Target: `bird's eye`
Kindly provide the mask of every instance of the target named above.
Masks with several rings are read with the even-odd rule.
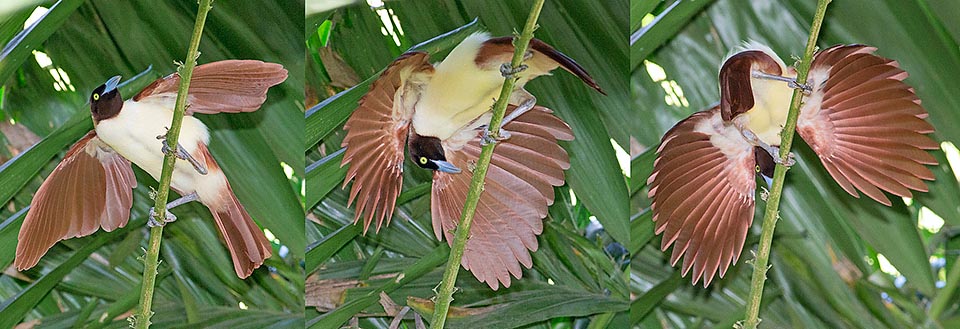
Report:
[[[759,165],[758,164],[755,168],[756,172],[759,172],[757,173],[761,172],[761,169]]]
[[[420,164],[424,164],[423,165],[427,164],[428,160],[426,157],[420,157],[419,160]]]
[[[99,100],[99,96],[101,96],[97,93],[94,93],[92,97],[93,97],[93,100]]]

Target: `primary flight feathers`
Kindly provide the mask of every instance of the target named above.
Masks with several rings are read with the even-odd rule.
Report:
[[[356,203],[355,222],[363,218],[364,232],[372,225],[377,231],[384,222],[389,223],[401,188],[405,147],[416,165],[434,171],[431,199],[431,211],[435,235],[452,243],[453,231],[459,221],[472,175],[471,167],[478,158],[482,134],[490,120],[490,111],[504,80],[500,70],[502,64],[509,63],[513,52],[512,38],[492,38],[484,32],[467,37],[441,63],[431,64],[427,52],[410,52],[401,56],[388,66],[373,84],[345,125],[347,133],[342,144],[346,149],[342,165],[350,165],[343,186],[353,181],[349,197],[349,204]],[[527,69],[518,73],[518,84],[510,100],[508,116],[516,111],[517,117],[501,127],[511,136],[497,145],[489,169],[484,192],[481,196],[462,263],[481,281],[496,289],[502,284],[509,288],[512,276],[520,278],[522,267],[532,267],[530,252],[537,249],[536,236],[542,232],[542,220],[554,198],[554,187],[564,184],[564,170],[569,167],[568,155],[558,144],[558,140],[573,140],[573,134],[569,127],[549,109],[534,105],[535,98],[522,88],[527,81],[561,67],[577,76],[589,86],[602,92],[586,71],[571,59],[539,40],[533,40],[525,61]]]
[[[666,133],[658,149],[653,171],[648,181],[657,234],[663,233],[662,250],[674,245],[670,260],[673,265],[683,256],[682,271],[685,276],[692,268],[694,285],[702,278],[707,286],[718,272],[721,278],[729,266],[737,261],[754,216],[755,173],[772,178],[774,156],[780,141],[779,133],[785,121],[792,90],[787,81],[795,78],[795,69],[786,67],[768,48],[754,46],[732,55],[724,64],[720,71],[721,104],[706,111],[698,112],[683,120]],[[924,165],[936,165],[936,160],[924,150],[940,148],[928,135],[934,128],[924,120],[928,116],[911,88],[902,81],[908,76],[896,62],[873,54],[875,48],[859,45],[838,45],[819,52],[815,55],[808,78],[809,95],[804,96],[796,130],[816,153],[831,176],[851,195],[859,197],[858,191],[885,205],[891,204],[881,190],[902,197],[912,197],[912,191],[928,191],[924,180],[934,180],[933,173]]]
[[[117,77],[94,90],[91,96],[91,110],[96,127],[69,149],[65,157],[43,183],[36,194],[19,233],[15,264],[19,270],[31,268],[57,241],[91,234],[102,228],[108,232],[127,224],[132,204],[132,189],[137,185],[130,164],[135,163],[155,178],[159,178],[163,154],[157,136],[165,134],[172,117],[179,77],[175,74],[155,81],[132,99],[124,102],[115,88]],[[176,162],[170,187],[185,197],[191,196],[209,208],[232,256],[237,275],[242,278],[249,276],[272,252],[269,242],[236,198],[226,177],[206,147],[209,135],[203,123],[191,116],[185,116],[178,146],[195,160],[200,169],[182,158]],[[248,112],[258,109],[265,99],[267,89],[285,80],[288,72],[280,65],[253,60],[228,60],[196,66],[188,95],[188,113]]]

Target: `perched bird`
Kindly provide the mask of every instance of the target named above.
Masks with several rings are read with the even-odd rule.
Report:
[[[511,72],[509,65],[514,50],[511,37],[492,38],[486,33],[476,33],[469,36],[451,51],[442,62],[431,64],[427,52],[409,52],[402,55],[386,68],[359,102],[359,106],[345,124],[346,136],[342,144],[346,149],[342,166],[350,165],[343,187],[353,180],[348,203],[356,202],[355,223],[362,217],[365,232],[375,220],[378,231],[385,219],[389,224],[401,188],[405,145],[414,164],[422,168],[434,170],[431,198],[431,210],[434,232],[438,239],[446,238],[451,245],[455,227],[459,222],[472,174],[464,171],[476,162],[495,100],[507,75],[518,79],[503,126],[508,136],[496,147],[462,261],[463,266],[496,291],[501,284],[509,288],[511,275],[518,278],[522,275],[520,264],[527,268],[533,266],[529,251],[538,250],[536,236],[542,232],[542,221],[554,199],[553,187],[564,185],[564,170],[570,167],[568,156],[557,140],[573,140],[571,128],[548,109],[535,105],[535,98],[523,89],[525,83],[560,66],[577,76],[589,86],[602,92],[589,74],[573,60],[541,41],[533,39],[525,59],[526,70]]]
[[[209,208],[232,256],[236,274],[242,278],[249,276],[272,252],[269,242],[235,196],[226,177],[208,150],[209,134],[206,126],[191,115],[184,116],[178,145],[175,150],[157,139],[163,138],[172,119],[179,81],[176,73],[153,82],[131,99],[124,102],[117,88],[120,77],[113,77],[93,91],[90,97],[90,108],[95,128],[69,149],[65,157],[43,183],[32,200],[30,209],[19,232],[15,263],[19,270],[31,268],[57,241],[91,234],[102,228],[108,232],[127,224],[132,204],[132,190],[137,184],[130,163],[134,163],[159,181],[165,151],[176,152],[177,158],[171,181],[171,188],[184,196],[167,204],[167,209],[196,199]],[[267,89],[286,80],[287,72],[281,65],[253,60],[225,60],[198,66],[194,69],[189,90],[187,113],[251,112],[257,110],[265,100]],[[150,226],[163,225],[152,218],[155,212],[151,209]],[[175,220],[175,216],[167,212],[166,221]]]
[[[927,151],[940,146],[927,135],[935,129],[924,120],[927,116],[912,88],[903,82],[907,75],[896,62],[873,54],[876,48],[860,45],[837,45],[819,52],[814,57],[805,87],[795,83],[796,69],[787,67],[766,45],[746,44],[744,49],[725,59],[719,74],[721,97],[719,106],[693,114],[670,129],[662,139],[648,184],[657,234],[664,233],[660,248],[674,247],[669,261],[674,265],[683,256],[682,270],[684,277],[692,268],[694,285],[702,278],[706,287],[718,271],[721,278],[730,264],[737,262],[754,215],[755,174],[759,173],[770,184],[779,155],[780,132],[785,122],[794,87],[802,88],[805,94],[797,123],[797,132],[810,145],[834,180],[851,195],[859,198],[858,190],[882,204],[892,205],[881,189],[900,197],[912,197],[911,190],[928,191],[924,180],[934,180],[934,174],[924,166],[938,163]]]

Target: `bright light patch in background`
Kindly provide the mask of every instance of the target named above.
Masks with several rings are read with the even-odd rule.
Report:
[[[651,23],[655,20],[656,16],[655,15],[647,13],[641,20],[641,27],[646,26]]]
[[[667,105],[678,107],[689,107],[689,102],[685,97],[682,88],[677,84],[675,80],[668,80],[664,69],[655,63],[650,61],[643,61],[648,74],[654,82],[659,82],[666,95],[664,100]]]
[[[286,178],[290,179],[292,178],[294,173],[294,169],[285,163],[283,162],[280,163],[280,164],[285,174]]]
[[[918,222],[918,227],[933,233],[938,233],[944,224],[944,220],[927,207],[922,207],[920,210]]]
[[[264,234],[267,239],[272,242],[280,244],[279,243],[279,241],[273,233],[268,229],[264,229]]]
[[[578,201],[577,200],[576,196],[572,189],[569,189],[569,197],[570,195],[571,206],[576,206]]]
[[[615,153],[617,159],[621,169],[625,176],[630,177],[630,156],[615,140],[611,138],[610,141],[613,146]]]
[[[31,14],[24,23],[24,29],[25,29],[44,16],[49,10],[50,9],[40,6],[38,6]]]
[[[239,302],[238,305],[239,308],[243,310],[247,310],[248,308],[248,307],[245,303],[241,302]]]
[[[883,254],[877,254],[877,257],[881,271],[885,273],[889,274],[893,276],[900,276],[899,271],[887,260]]]
[[[383,25],[381,32],[383,35],[391,37],[397,46],[400,46],[400,36],[404,35],[403,29],[400,25],[398,18],[391,9],[385,8],[384,5],[383,0],[367,0],[367,4],[375,11],[380,18]]]
[[[941,148],[945,153],[949,164],[956,178],[960,181],[960,151],[955,145],[948,141],[946,141],[941,143]]]

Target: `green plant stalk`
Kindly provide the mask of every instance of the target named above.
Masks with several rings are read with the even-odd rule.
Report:
[[[775,168],[774,178],[768,199],[762,224],[762,230],[752,276],[750,294],[747,302],[744,328],[752,329],[757,328],[760,320],[758,316],[768,264],[773,235],[779,215],[779,205],[784,183],[787,167],[778,163]],[[827,6],[832,0],[819,0],[811,28],[810,36],[807,43],[803,59],[798,65],[797,83],[805,84],[816,46],[816,43]],[[786,122],[781,133],[780,156],[781,162],[787,161],[795,133],[802,97],[802,91],[798,89],[793,92],[792,99]]]
[[[487,170],[491,160],[496,143],[491,143],[483,146],[473,174],[471,183],[459,224],[456,230],[453,243],[437,296],[434,311],[431,322],[431,328],[436,329],[443,328],[446,320],[463,254],[476,208],[482,191]],[[534,31],[537,27],[537,22],[545,0],[536,0],[532,8],[522,32],[513,42],[515,50],[510,66],[515,69],[521,65]],[[509,98],[514,89],[518,78],[506,78],[498,98],[492,109],[493,115],[488,126],[489,137],[500,139],[500,126],[504,117]]]
[[[956,302],[956,300],[951,298],[960,283],[960,258],[959,256],[947,274],[946,282],[943,288],[938,292],[936,297],[934,298],[928,311],[929,319],[939,322],[940,315],[952,302]]]
[[[178,69],[180,81],[172,122],[166,136],[166,141],[171,147],[176,148],[186,107],[187,93],[194,68],[199,54],[198,49],[207,14],[212,7],[212,0],[200,0],[194,30],[184,63]],[[163,226],[151,227],[147,253],[144,258],[144,267],[139,308],[134,319],[136,329],[144,329],[149,327],[151,323],[153,294],[157,272]],[[174,167],[176,158],[172,151],[164,156],[163,166],[154,208],[156,212],[156,220],[162,223],[165,218],[166,206]]]

